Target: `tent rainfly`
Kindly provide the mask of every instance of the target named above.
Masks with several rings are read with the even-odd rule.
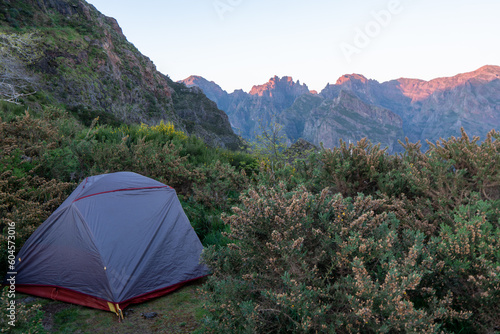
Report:
[[[121,172],[87,177],[64,202],[32,235],[23,246],[16,259],[16,291],[114,312],[121,316],[121,310],[130,304],[142,302],[168,293],[180,287],[185,283],[208,275],[208,268],[199,262],[202,245],[183,210],[174,189],[155,180],[130,172]]]

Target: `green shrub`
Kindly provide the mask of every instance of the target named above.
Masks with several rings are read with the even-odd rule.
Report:
[[[386,153],[386,149],[380,149],[380,145],[373,145],[367,139],[363,139],[355,145],[351,143],[348,145],[342,140],[339,147],[324,151],[321,159],[322,163],[322,173],[320,176],[319,182],[323,187],[328,186],[334,188],[336,192],[340,192],[345,196],[354,196],[359,193],[370,194],[374,194],[380,191],[390,196],[397,195],[404,193],[408,196],[412,193],[411,188],[406,172],[406,168],[404,163],[399,156],[392,156]]]
[[[425,277],[442,268],[430,250],[424,234],[410,229],[401,229],[394,213],[388,210],[386,201],[360,195],[353,199],[330,195],[327,188],[315,196],[302,188],[289,192],[283,183],[277,188],[261,187],[250,191],[242,197],[242,208],[233,208],[235,215],[223,217],[230,228],[228,236],[231,243],[225,249],[209,248],[203,254],[204,261],[214,270],[205,288],[209,315],[204,326],[208,332],[267,332],[271,333],[358,332],[435,332],[449,321],[466,319],[471,315],[466,311],[453,309],[453,294],[438,295],[432,285],[422,285]]]
[[[498,206],[496,206],[496,220],[488,220],[488,214],[492,208],[490,203],[480,201],[472,205],[462,206],[454,210],[454,221],[453,225],[442,224],[439,235],[431,239],[429,246],[436,251],[436,260],[442,264],[441,271],[435,271],[428,277],[429,283],[441,294],[448,292],[454,296],[453,305],[455,309],[472,313],[471,321],[476,332],[488,332],[500,326],[500,302],[500,221],[498,217]]]
[[[295,333],[453,332],[485,333],[497,331],[500,300],[500,135],[493,130],[481,144],[478,138],[470,140],[463,131],[462,137],[439,141],[422,154],[420,144],[402,143],[405,152],[392,156],[366,140],[313,154],[306,158],[275,163],[262,156],[207,147],[201,139],[187,136],[167,122],[154,125],[126,125],[103,119],[104,115],[82,110],[69,113],[61,107],[47,106],[28,112],[16,106],[0,103],[0,227],[4,233],[0,240],[0,266],[7,268],[6,226],[16,222],[16,250],[20,248],[29,235],[57,208],[81,179],[89,175],[127,170],[154,178],[175,188],[187,215],[206,248],[203,259],[214,270],[205,287],[207,314],[203,327],[206,332]],[[33,325],[37,326],[39,314],[33,314]]]
[[[451,223],[453,219],[453,210],[461,205],[466,205],[473,192],[480,194],[483,199],[490,200],[500,200],[500,148],[500,134],[494,130],[488,133],[486,140],[479,144],[479,137],[475,137],[471,141],[462,128],[462,136],[458,138],[452,137],[447,140],[442,140],[434,144],[429,142],[430,149],[424,154],[418,154],[411,166],[411,172],[409,176],[413,185],[418,189],[418,193],[423,197],[429,200],[430,205],[435,213],[433,219],[439,222],[446,222]]]

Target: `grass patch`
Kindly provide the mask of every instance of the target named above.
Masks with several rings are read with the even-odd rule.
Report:
[[[192,333],[197,331],[200,326],[201,319],[206,315],[202,306],[203,302],[198,290],[205,280],[201,279],[186,286],[172,293],[144,303],[129,306],[124,310],[125,318],[120,321],[116,315],[110,312],[39,298],[32,303],[41,304],[43,330],[39,330],[38,333],[57,333],[61,334],[90,333],[145,334],[150,333]],[[156,317],[149,319],[144,318],[142,314],[156,312]],[[18,303],[30,296],[19,294]],[[26,333],[25,328],[18,330],[14,329],[11,333]]]

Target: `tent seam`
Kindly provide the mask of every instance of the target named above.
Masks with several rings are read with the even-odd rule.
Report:
[[[74,203],[82,199],[83,199],[94,196],[104,194],[116,192],[127,191],[141,190],[154,189],[170,188],[173,189],[173,188],[167,185],[163,185],[165,186],[142,187],[136,188],[128,188],[118,189],[100,192],[80,197],[78,197],[71,203]]]
[[[88,177],[85,178],[85,182],[82,187],[82,188],[79,193],[76,197],[77,198],[78,198],[85,188],[88,181]]]
[[[113,301],[111,302],[115,302],[115,298],[114,292],[111,286],[109,277],[107,272],[108,271],[104,269],[106,266],[104,262],[101,254],[101,250],[100,250],[95,242],[95,237],[83,216],[78,208],[74,204],[73,208],[74,207],[82,222],[85,227],[91,238],[91,241],[97,252],[103,268],[106,279],[107,286],[112,295]]]

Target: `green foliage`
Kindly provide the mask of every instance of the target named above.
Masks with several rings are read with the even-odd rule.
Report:
[[[454,211],[454,224],[450,225],[442,224],[438,237],[432,238],[430,244],[436,251],[436,257],[443,265],[441,271],[433,273],[432,283],[440,293],[448,291],[455,296],[454,303],[455,308],[462,311],[474,311],[474,324],[480,332],[487,332],[491,328],[485,324],[493,324],[497,326],[500,322],[497,318],[500,313],[500,262],[500,220],[489,220],[486,213],[491,210],[490,203],[479,201],[473,205],[461,206]],[[498,218],[498,205],[496,212]]]
[[[219,213],[230,208],[238,199],[240,192],[247,187],[248,179],[245,171],[255,171],[255,159],[248,154],[207,147],[199,138],[186,136],[183,132],[176,130],[172,124],[161,122],[156,125],[100,125],[100,117],[95,118],[87,128],[74,118],[73,114],[57,107],[46,107],[38,111],[19,115],[18,107],[10,103],[2,110],[0,128],[0,207],[6,210],[6,215],[2,217],[2,230],[10,220],[18,224],[18,247],[22,246],[27,237],[37,228],[85,176],[120,171],[132,171],[154,178],[171,186],[186,199],[187,211],[193,215],[193,223],[200,238],[206,244],[224,244],[221,233],[225,228]],[[5,247],[3,247],[1,263],[6,261]]]
[[[113,115],[104,111],[94,110],[81,105],[78,106],[68,107],[68,110],[82,123],[86,126],[90,126],[93,120],[97,118],[99,119],[101,124],[106,124],[115,127],[119,127],[123,123]]]
[[[371,194],[382,192],[390,196],[404,193],[408,196],[413,194],[406,172],[406,167],[403,160],[395,156],[388,155],[385,149],[380,149],[380,145],[373,145],[367,139],[363,139],[356,144],[340,141],[340,147],[325,151],[322,158],[323,168],[320,182],[324,186],[334,186],[336,191],[341,193],[345,196],[354,196],[358,193]]]
[[[500,154],[499,133],[491,132],[483,143],[478,144],[478,138],[470,141],[466,135],[433,144],[427,153],[421,153],[419,144],[406,143],[404,154],[391,156],[363,139],[355,145],[342,143],[339,147],[275,170],[263,167],[256,179],[258,185],[242,195],[240,205],[223,218],[230,230],[227,234],[228,246],[223,248],[209,247],[202,256],[214,272],[205,287],[207,316],[204,325],[207,332],[311,333],[322,332],[342,333],[375,332],[490,332],[499,327],[500,256],[499,233],[500,202],[498,158]]]
[[[0,107],[0,227],[4,232],[0,242],[0,265],[6,269],[7,252],[5,227],[12,222],[16,223],[16,249],[20,249],[26,239],[61,203],[83,178],[90,175],[127,170],[154,178],[175,188],[187,215],[206,248],[203,257],[214,273],[204,287],[206,308],[202,331],[226,333],[405,332],[492,332],[499,327],[500,283],[500,135],[493,130],[482,143],[462,133],[462,137],[439,141],[423,154],[419,144],[403,143],[404,153],[393,156],[364,140],[296,159],[285,156],[282,151],[253,154],[210,148],[200,138],[187,136],[169,123],[125,125],[99,112],[77,108],[70,111],[55,106],[39,107],[27,112],[14,104],[2,103]],[[37,326],[40,312],[29,312],[26,332]]]
[[[410,166],[411,170],[410,177],[417,190],[424,197],[429,199],[438,219],[450,222],[454,219],[451,214],[454,208],[468,203],[473,192],[479,193],[483,199],[494,200],[500,199],[500,153],[500,144],[498,132],[492,131],[488,134],[486,139],[479,145],[479,137],[474,137],[472,142],[462,128],[462,136],[458,138],[452,137],[447,140],[439,140],[436,144],[428,143],[430,147],[426,154],[418,154],[418,159]]]
[[[284,152],[287,147],[286,140],[286,136],[284,133],[283,126],[275,121],[265,124],[261,120],[259,127],[261,133],[255,135],[255,140],[252,151],[263,160],[266,165],[273,171],[283,166],[287,160]]]
[[[10,298],[9,293],[9,287],[7,286],[2,289],[0,297],[0,304],[2,308],[2,315],[0,319],[0,332],[16,333],[27,334],[25,333],[34,334],[42,334],[46,333],[42,324],[43,312],[41,309],[41,305],[37,304],[29,305],[29,306],[17,299]],[[11,301],[15,301],[15,326],[11,326],[8,322],[12,319],[9,318],[10,313],[8,309],[7,309]]]
[[[303,333],[326,332],[391,332],[395,331],[416,332],[436,332],[447,320],[466,319],[471,315],[466,311],[457,311],[452,308],[453,299],[451,294],[437,295],[432,286],[422,284],[424,278],[440,268],[434,261],[435,253],[430,252],[423,233],[401,228],[395,214],[386,208],[387,202],[360,195],[353,199],[336,195],[332,197],[328,189],[314,195],[301,188],[288,192],[284,184],[280,184],[276,189],[263,187],[252,189],[242,197],[242,207],[234,209],[235,214],[224,218],[230,229],[228,236],[231,243],[223,250],[210,247],[203,253],[204,260],[214,271],[205,288],[207,292],[209,316],[206,321],[207,330],[220,333],[241,332]],[[416,307],[420,303],[425,303],[425,307]]]

